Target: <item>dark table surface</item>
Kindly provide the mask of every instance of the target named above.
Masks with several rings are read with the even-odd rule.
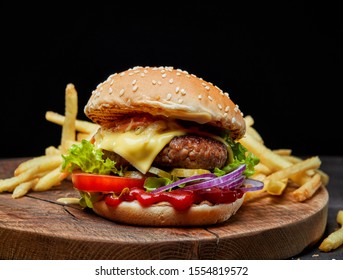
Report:
[[[292,259],[309,260],[309,259],[320,260],[325,260],[338,259],[343,260],[343,245],[333,251],[329,252],[323,252],[318,249],[319,246],[325,237],[326,237],[340,226],[336,221],[336,217],[339,210],[343,210],[343,157],[327,156],[319,156],[322,162],[321,169],[329,175],[330,179],[329,183],[327,187],[329,194],[329,205],[327,223],[326,229],[324,234],[321,240],[316,244],[313,247],[309,248],[298,255],[293,257]]]

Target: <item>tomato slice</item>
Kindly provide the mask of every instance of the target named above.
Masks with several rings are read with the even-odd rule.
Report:
[[[74,187],[81,191],[94,192],[110,192],[119,193],[125,188],[143,188],[144,183],[145,179],[143,178],[132,178],[115,176],[107,175],[102,175],[83,173],[72,173],[72,180]]]

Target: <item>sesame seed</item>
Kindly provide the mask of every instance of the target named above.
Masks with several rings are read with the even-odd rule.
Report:
[[[211,101],[214,99],[210,96],[208,96],[208,99]]]
[[[164,78],[168,75],[165,73],[164,73],[162,74],[162,78]]]
[[[222,109],[222,105],[220,104],[218,104],[218,107],[221,111]]]
[[[186,95],[186,90],[185,89],[181,89],[181,93],[182,95]]]
[[[141,73],[140,76],[143,77],[146,75],[143,73]]]
[[[165,69],[163,69],[162,68],[161,73],[165,73]]]
[[[234,109],[235,112],[238,112],[239,110],[238,105],[236,105]]]
[[[156,80],[152,80],[152,84],[155,85],[156,85],[157,81],[156,83]]]
[[[137,84],[136,86],[135,84],[132,89],[134,93],[135,92],[136,92],[138,88]]]
[[[110,85],[111,87],[113,85],[114,81],[115,80],[111,80]]]
[[[120,91],[119,96],[122,96],[124,94],[125,90],[123,87]]]
[[[108,89],[108,93],[111,94],[112,94],[113,90],[111,87]]]
[[[207,84],[203,82],[202,81],[202,86],[205,87],[207,86]]]
[[[171,79],[173,78],[169,79],[169,83],[172,84],[173,83],[173,79]]]
[[[230,108],[228,105],[225,109],[225,112],[227,112],[231,109]]]
[[[186,77],[188,78],[192,77],[188,74],[186,74]]]
[[[234,116],[231,121],[232,121],[232,125],[233,124],[237,121],[236,120]]]
[[[169,100],[167,101],[171,100],[172,96],[172,95],[173,94],[169,93],[168,92],[166,100]]]
[[[179,100],[178,98],[178,102],[180,105],[183,101],[183,99],[181,97]]]
[[[179,76],[182,74],[178,72],[177,71],[176,75]]]
[[[198,99],[201,100],[202,99],[202,95],[198,95]]]
[[[139,73],[141,71],[139,70],[135,70],[134,73]]]
[[[225,119],[228,115],[227,113],[224,113],[223,117],[224,116]]]
[[[135,78],[132,82],[132,85],[135,85],[137,81]]]
[[[157,81],[157,84],[160,85],[163,83],[161,81]]]
[[[148,72],[145,68],[143,72],[146,74],[148,73]]]
[[[127,75],[131,76],[134,75],[134,72],[131,72]]]
[[[211,87],[207,86],[204,88],[208,91],[211,89],[209,88]]]
[[[176,87],[175,90],[176,93],[178,93],[180,89],[179,87]]]
[[[123,72],[121,73],[120,74],[121,77],[125,75],[125,72]]]
[[[224,95],[228,97],[229,98],[230,98],[228,93],[226,92],[224,92]]]

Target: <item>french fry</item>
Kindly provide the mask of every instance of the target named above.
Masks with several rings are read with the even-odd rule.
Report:
[[[327,174],[323,171],[319,169],[315,170],[315,172],[319,174],[321,176],[321,180],[324,186],[327,186],[329,182],[329,175]]]
[[[262,181],[262,182],[265,181],[267,175],[266,174],[255,172],[257,173],[254,173],[251,177],[252,179]]]
[[[299,186],[301,186],[312,179],[313,175],[311,176],[307,174],[307,170],[300,172],[292,176],[292,178],[291,178],[293,182]]]
[[[80,198],[68,197],[61,197],[63,198],[58,198],[57,201],[59,203],[67,205],[74,204],[79,204]]]
[[[77,116],[78,106],[77,101],[78,103],[77,94],[77,93],[73,84],[68,84],[65,91],[65,119],[62,128],[61,146],[62,154],[66,153],[70,146],[66,145],[67,140],[68,141],[76,141],[76,133],[75,124]]]
[[[265,189],[269,194],[274,195],[281,195],[286,187],[287,187],[288,179],[289,178],[281,178],[283,179],[271,180],[265,180]]]
[[[283,169],[292,165],[291,163],[286,160],[281,156],[275,153],[270,149],[268,148],[263,144],[257,141],[255,138],[248,134],[246,134],[246,135],[238,141],[247,149],[258,157],[259,157],[261,162],[266,165],[272,170],[278,170]]]
[[[253,126],[254,122],[254,120],[252,116],[250,115],[248,115],[244,117],[245,122],[247,127],[249,127]]]
[[[83,133],[92,134],[99,129],[99,125],[96,124],[88,121],[78,120],[76,120],[75,125],[75,130]],[[65,116],[59,114],[51,111],[47,111],[45,115],[46,120],[47,120],[53,123],[63,126],[65,120]]]
[[[318,156],[313,156],[315,157],[312,157],[302,161],[289,166],[288,167],[277,171],[273,173],[266,178],[269,180],[280,180],[286,178],[291,178],[292,176],[309,169],[316,169],[320,167],[321,162]]]
[[[275,149],[271,151],[273,151],[273,152],[279,155],[284,156],[290,156],[292,154],[292,150],[290,149]]]
[[[24,182],[18,185],[14,190],[12,194],[12,198],[19,198],[23,196],[31,190],[34,185],[38,182],[38,178],[36,178],[30,181]]]
[[[28,160],[18,165],[14,172],[14,176],[17,176],[26,171],[37,166],[39,167],[41,171],[39,172],[43,172],[47,170],[52,169],[56,167],[61,164],[63,159],[62,159],[61,155],[45,155],[37,157]],[[44,168],[44,166],[46,167],[48,168]]]
[[[328,252],[337,248],[343,244],[343,210],[339,210],[337,214],[337,216],[336,220],[341,226],[341,228],[333,232],[327,237],[323,240],[319,247],[320,250],[324,252]]]
[[[33,186],[32,190],[35,191],[45,191],[61,183],[69,174],[66,172],[61,172],[61,167],[59,166],[44,176],[40,178],[38,182]]]
[[[292,192],[292,195],[294,199],[300,202],[304,201],[309,198],[313,196],[314,193],[318,190],[322,183],[321,181],[321,177],[317,172],[311,179],[296,190]]]
[[[268,175],[272,173],[271,169],[267,166],[261,162],[259,162],[254,168],[256,173],[262,173]]]
[[[46,148],[45,151],[45,155],[61,155],[61,151],[57,148],[53,146],[50,146]]]

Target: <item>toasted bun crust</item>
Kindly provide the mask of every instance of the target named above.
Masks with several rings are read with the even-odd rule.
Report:
[[[148,113],[154,116],[159,115],[172,118],[192,121],[202,124],[208,124],[230,130],[232,139],[238,139],[244,136],[245,130],[245,123],[243,115],[236,104],[230,99],[228,94],[212,84],[194,75],[184,71],[170,67],[135,67],[126,71],[109,76],[107,80],[97,86],[85,107],[84,112],[92,121],[106,127],[110,127],[115,120],[124,116],[128,116],[139,113]]]
[[[117,207],[108,206],[103,200],[93,204],[93,209],[96,214],[112,221],[128,224],[146,226],[198,226],[211,225],[223,222],[227,220],[236,213],[243,203],[244,197],[243,197],[230,204],[220,204],[211,206],[207,204],[195,205],[186,211],[177,211],[168,203],[153,205],[149,207],[143,207],[136,201],[120,203]]]

